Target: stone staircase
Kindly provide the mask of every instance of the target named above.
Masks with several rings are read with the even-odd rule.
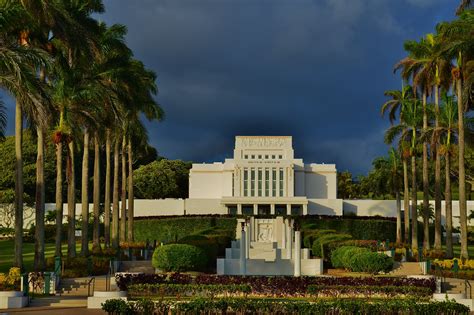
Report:
[[[444,301],[447,297],[449,300],[454,299],[458,303],[468,306],[470,308],[471,312],[474,311],[474,295],[473,289],[469,290],[469,285],[466,291],[466,285],[464,280],[462,279],[446,278],[442,286],[442,293],[435,293],[432,298],[435,300]],[[474,286],[474,283],[470,283],[473,281],[468,281],[468,283]]]
[[[152,265],[152,264],[151,260],[144,260],[142,261],[122,261],[120,264],[119,271],[122,272],[140,272],[148,274],[153,274],[155,273],[155,269]]]
[[[423,275],[423,272],[419,262],[407,262],[399,263],[401,262],[396,262],[395,261],[393,270],[388,274],[391,276],[404,276],[419,275]]]
[[[62,279],[59,287],[55,296],[40,297],[36,297],[32,299],[29,306],[34,308],[49,307],[62,308],[83,307],[87,307],[87,301],[88,293],[93,294],[93,291],[106,291],[106,276],[96,276],[94,282],[91,283],[89,293],[88,290],[88,283],[91,278],[86,277],[84,278],[70,278]]]

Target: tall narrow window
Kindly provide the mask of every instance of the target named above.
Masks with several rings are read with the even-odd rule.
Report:
[[[272,172],[272,196],[275,197],[276,197],[277,180],[277,174],[276,169],[273,169]]]
[[[283,169],[281,169],[279,170],[280,174],[279,180],[280,184],[279,187],[280,192],[279,194],[280,196],[284,196],[284,173]]]
[[[259,197],[263,196],[262,191],[262,170],[260,167],[258,170],[258,195]]]
[[[270,193],[269,194],[270,186],[269,170],[267,167],[265,170],[265,196],[268,197]]]
[[[243,188],[244,192],[244,196],[248,196],[248,170],[246,167],[244,170],[244,183],[243,181],[244,186]]]
[[[252,168],[251,171],[251,176],[250,185],[251,189],[250,196],[255,196],[255,169]]]

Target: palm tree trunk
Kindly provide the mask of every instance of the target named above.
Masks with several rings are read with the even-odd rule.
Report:
[[[423,143],[422,179],[423,181],[423,226],[424,232],[423,245],[423,249],[430,250],[429,229],[429,216],[430,212],[429,207],[429,192],[428,155],[428,142],[425,140]],[[427,94],[425,90],[422,97],[423,109],[423,131],[425,132],[428,127],[427,102]]]
[[[446,228],[446,255],[448,259],[453,257],[453,246],[452,231],[453,229],[452,210],[451,183],[450,176],[450,156],[448,152],[445,156],[445,194]]]
[[[400,192],[397,190],[395,194],[396,196],[397,215],[397,223],[396,229],[397,227],[396,241],[398,244],[402,243],[402,233],[401,224],[402,220],[401,215],[401,203]]]
[[[67,177],[68,185],[67,193],[68,205],[68,257],[76,257],[75,231],[75,210],[76,206],[75,201],[75,179],[74,146],[74,142],[71,140],[68,144],[68,161],[67,169],[68,179]]]
[[[405,243],[409,244],[410,234],[410,202],[409,189],[408,168],[408,163],[406,158],[404,158],[403,161],[404,184],[404,233],[405,231],[404,239]]]
[[[37,149],[36,172],[36,183],[35,206],[35,241],[34,264],[34,269],[37,271],[43,271],[45,266],[44,246],[45,226],[44,217],[45,219],[45,194],[44,171],[44,131],[39,127],[36,128],[37,134]]]
[[[126,197],[127,180],[126,182],[127,177],[126,160],[126,140],[125,136],[123,136],[122,145],[122,160],[121,158],[122,166],[122,180],[121,203],[121,209],[120,232],[120,241],[126,242],[126,210],[127,202]]]
[[[98,132],[95,132],[94,139],[94,171],[93,194],[93,213],[94,217],[93,240],[93,249],[96,251],[101,250],[100,243],[100,224],[99,220],[100,208],[100,156],[99,137]]]
[[[22,244],[23,246],[23,169],[22,150],[23,136],[22,132],[23,118],[22,105],[17,99],[16,103],[15,124],[15,152],[16,156],[15,173],[15,242],[14,246],[15,252],[15,266],[23,269]]]
[[[111,185],[110,181],[111,173],[110,175],[111,169],[110,161],[111,157],[111,148],[110,131],[108,128],[106,131],[106,164],[105,187],[104,216],[104,236],[105,246],[108,247],[110,246],[110,214],[111,206],[110,193]]]
[[[441,250],[442,246],[441,209],[441,155],[439,151],[439,145],[440,144],[436,143],[436,147],[435,174],[435,233],[434,248],[437,250]],[[439,126],[439,86],[435,84],[435,127],[438,128]]]
[[[87,256],[89,251],[88,246],[88,234],[89,212],[88,185],[89,177],[89,138],[90,138],[88,129],[86,128],[84,132],[84,146],[83,150],[82,171],[81,193],[82,221],[81,249],[81,256]]]
[[[466,193],[465,176],[465,156],[464,158],[465,150],[464,123],[464,106],[462,94],[462,82],[460,76],[456,81],[456,85],[458,105],[458,147],[459,151],[458,155],[459,163],[458,161],[459,173],[459,207],[460,215],[461,249],[461,258],[468,259],[469,257],[468,250],[467,211]]]
[[[56,145],[56,194],[55,198],[56,206],[56,228],[55,251],[55,256],[62,256],[61,245],[62,232],[63,210],[63,201],[62,188],[63,184],[62,165],[62,156],[63,144],[61,139]]]
[[[133,228],[134,216],[134,202],[133,179],[133,170],[132,149],[132,145],[130,140],[129,138],[128,145],[128,166],[129,170],[128,181],[128,233],[128,241],[129,241],[133,242],[134,238]]]
[[[412,248],[418,250],[418,239],[417,235],[418,231],[417,208],[417,195],[416,174],[416,158],[413,154],[411,163],[412,165],[412,203],[411,207],[412,227]]]
[[[115,139],[114,146],[114,163],[113,194],[113,198],[112,221],[112,245],[115,249],[119,247],[119,188],[119,143],[118,139]]]

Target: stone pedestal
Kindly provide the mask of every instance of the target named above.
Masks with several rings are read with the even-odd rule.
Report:
[[[94,296],[90,297],[88,297],[87,304],[87,308],[92,309],[101,309],[101,304],[111,299],[120,299],[127,300],[127,291],[94,291]]]
[[[28,304],[28,297],[23,296],[23,292],[19,291],[0,291],[0,309],[18,308],[22,308],[27,306]]]

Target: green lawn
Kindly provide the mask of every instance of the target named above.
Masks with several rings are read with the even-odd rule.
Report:
[[[13,265],[14,257],[14,240],[0,240],[0,272],[8,272],[9,268]],[[23,254],[24,266],[27,272],[33,270],[34,248],[34,243],[23,243]],[[46,258],[54,256],[55,248],[55,243],[45,243],[45,256]],[[67,244],[63,244],[62,249],[63,254],[67,254]],[[76,242],[76,247],[79,253],[80,248],[80,244]]]

